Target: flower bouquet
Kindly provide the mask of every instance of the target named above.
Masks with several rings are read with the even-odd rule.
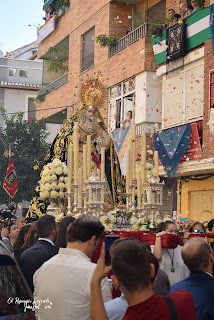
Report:
[[[64,203],[68,186],[68,169],[65,163],[58,159],[54,159],[53,161],[44,166],[43,170],[41,174],[40,189],[40,197],[48,203],[53,203],[57,205],[61,204],[59,203]]]

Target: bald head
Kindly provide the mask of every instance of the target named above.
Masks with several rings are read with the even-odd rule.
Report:
[[[207,243],[205,239],[195,237],[187,241],[182,250],[182,257],[184,261],[185,265],[186,264],[190,271],[202,271],[206,272],[209,269],[211,261],[210,260],[210,255],[212,252],[212,250],[208,243]]]

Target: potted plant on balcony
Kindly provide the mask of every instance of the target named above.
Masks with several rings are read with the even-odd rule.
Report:
[[[56,18],[59,18],[66,13],[66,8],[69,8],[70,6],[70,0],[57,0],[56,5]]]
[[[96,42],[100,44],[101,47],[106,47],[106,46],[111,48],[111,47],[115,46],[117,42],[119,39],[119,37],[106,36],[105,34],[101,34],[96,37]]]

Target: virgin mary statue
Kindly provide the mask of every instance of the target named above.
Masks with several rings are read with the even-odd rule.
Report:
[[[101,148],[105,148],[105,171],[107,186],[110,196],[108,203],[109,208],[115,207],[117,202],[121,201],[123,186],[123,180],[121,176],[120,166],[113,142],[108,133],[101,115],[98,108],[102,103],[104,98],[105,89],[97,78],[94,80],[90,80],[84,84],[81,91],[81,95],[83,103],[77,111],[67,121],[63,126],[61,130],[56,137],[52,144],[48,158],[47,163],[56,158],[67,163],[67,156],[68,146],[72,139],[74,123],[79,122],[79,166],[82,166],[83,145],[87,143],[87,135],[91,135],[91,153],[92,173],[95,173],[100,166],[101,160]],[[40,180],[37,186],[26,217],[26,222],[31,223],[37,220],[41,216],[47,213],[48,204],[40,197]]]

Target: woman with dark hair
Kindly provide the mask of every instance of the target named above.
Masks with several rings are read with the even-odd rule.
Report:
[[[24,245],[25,249],[32,247],[37,241],[38,240],[38,236],[36,223],[35,222],[32,226],[31,224],[30,230],[29,228],[28,234],[25,241],[24,240]]]
[[[69,225],[76,219],[70,216],[65,216],[61,222],[60,221],[59,229],[57,233],[57,238],[55,244],[58,247],[66,248],[67,244],[67,230]]]
[[[203,224],[198,221],[196,221],[191,225],[190,226],[188,231],[190,232],[188,233],[206,233],[206,230]]]
[[[214,219],[211,219],[208,223],[207,225],[208,231],[214,233]]]
[[[26,240],[28,232],[30,228],[30,225],[24,225],[19,232],[18,236],[15,243],[14,244],[13,248],[14,256],[17,262],[19,261],[21,253],[24,251],[24,241]]]
[[[182,280],[186,277],[187,277],[189,273],[187,268],[184,263],[181,254],[182,246],[178,245],[175,249],[162,248],[162,246],[161,237],[165,234],[172,234],[176,236],[177,236],[177,227],[174,221],[166,221],[159,226],[158,231],[155,242],[153,253],[159,261],[160,263],[160,269],[164,270],[168,276],[169,278],[170,284],[171,286],[177,282]]]

